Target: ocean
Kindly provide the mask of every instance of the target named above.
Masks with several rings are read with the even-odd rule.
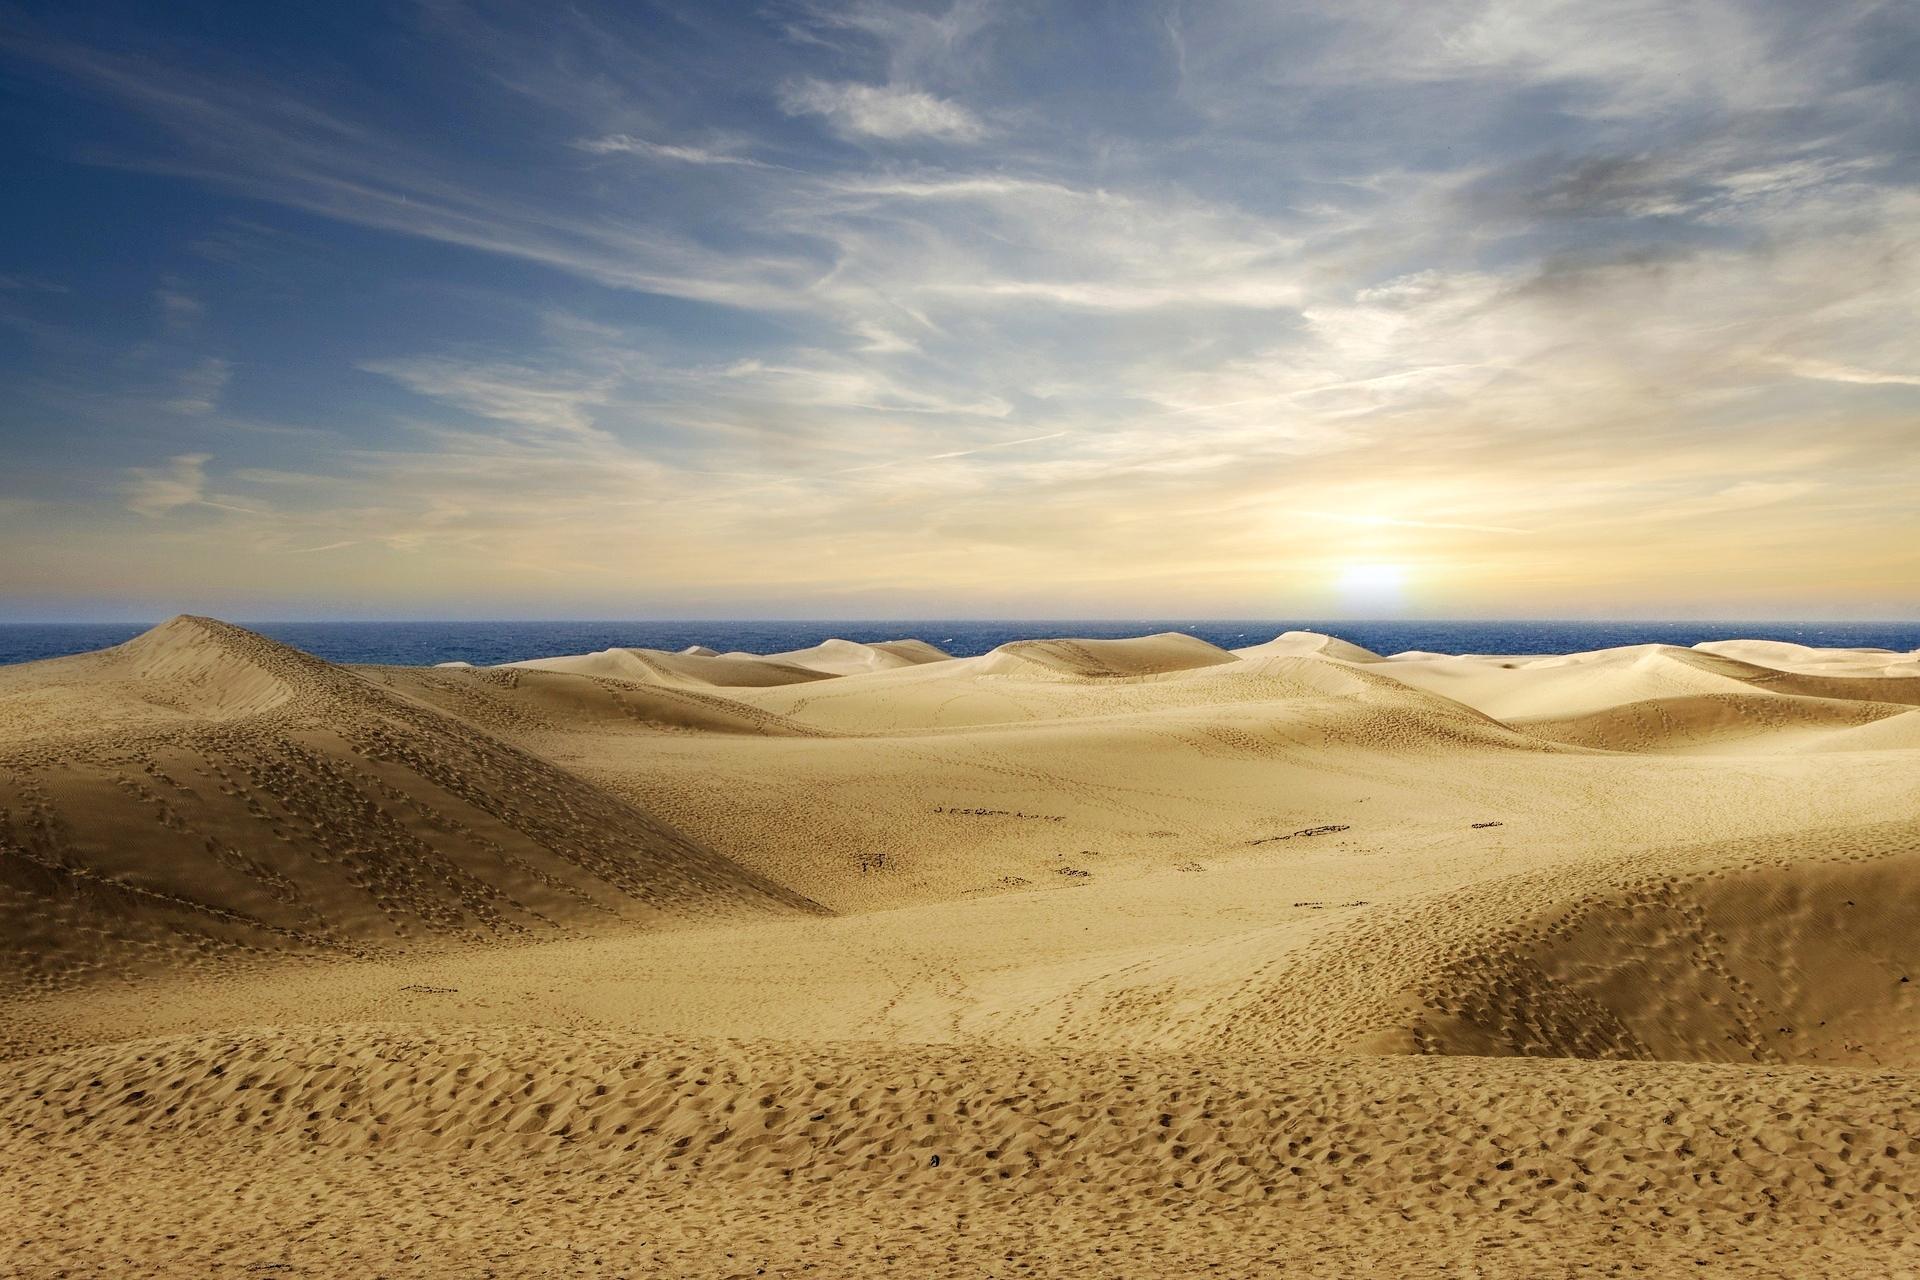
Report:
[[[982,621],[934,620],[879,622],[789,621],[543,621],[261,622],[243,624],[263,634],[335,662],[420,666],[456,660],[482,665],[617,647],[675,650],[696,644],[723,651],[777,652],[807,647],[831,637],[860,641],[918,637],[959,656],[977,655],[1011,640],[1063,636],[1101,639],[1179,630],[1228,648],[1258,643],[1289,629],[1323,631],[1381,653],[1421,650],[1449,653],[1514,654],[1563,653],[1650,642],[1689,646],[1703,641],[1742,638],[1774,639],[1828,647],[1875,647],[1904,651],[1920,649],[1920,622],[1481,621],[1269,619],[1264,621],[1175,619]],[[63,656],[118,644],[143,632],[148,624],[0,623],[0,665]]]

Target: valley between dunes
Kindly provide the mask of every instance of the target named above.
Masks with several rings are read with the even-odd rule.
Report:
[[[1383,656],[1306,632],[1229,653],[1190,636],[1028,641],[958,660],[918,641],[828,644],[779,656],[619,649],[488,668],[337,667],[225,623],[183,616],[113,650],[0,669],[0,1205],[0,1276],[878,1276],[1920,1275],[1920,655],[1745,641],[1529,657]]]

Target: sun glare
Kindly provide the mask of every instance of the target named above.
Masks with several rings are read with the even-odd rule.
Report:
[[[1384,608],[1396,607],[1403,602],[1407,575],[1404,566],[1376,563],[1347,564],[1338,570],[1335,586],[1343,604],[1349,607]]]

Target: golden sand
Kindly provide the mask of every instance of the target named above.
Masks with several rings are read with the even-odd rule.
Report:
[[[0,1275],[874,1276],[1920,1275],[1920,657],[1750,641],[1523,658],[1380,655],[1305,632],[1232,653],[1187,636],[1023,642],[961,660],[913,640],[759,656],[619,650],[489,668],[338,668],[223,623],[185,617],[103,653],[0,669],[0,1269]]]

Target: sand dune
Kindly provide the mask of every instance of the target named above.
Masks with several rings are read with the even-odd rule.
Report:
[[[1489,938],[1486,950],[1428,980],[1427,1012],[1412,1033],[1421,1051],[1709,1062],[1813,1063],[1920,1069],[1920,908],[1910,890],[1920,872],[1920,842],[1905,832],[1888,832],[1886,842],[1840,858],[1726,869],[1694,878],[1651,879],[1579,900],[1564,909]]]
[[[747,655],[719,656],[710,651],[670,653],[648,649],[613,648],[588,654],[528,660],[504,665],[503,669],[525,669],[648,683],[722,687],[760,687],[805,682],[827,678],[824,672],[773,659],[762,659]]]
[[[1698,651],[1725,656],[1756,665],[1788,671],[1806,671],[1818,674],[1879,676],[1894,675],[1910,678],[1920,674],[1920,653],[1894,651],[1874,648],[1824,649],[1790,642],[1757,640],[1736,640],[1716,642],[1703,642],[1693,647]]]
[[[716,733],[811,734],[814,730],[713,691],[717,687],[697,681],[673,682],[638,681],[559,670],[513,666],[451,672],[444,669],[368,668],[362,673],[367,680],[410,699],[427,704],[494,733],[572,732],[641,727],[690,729]]]
[[[1314,632],[1288,631],[1267,642],[1233,650],[1235,654],[1244,658],[1257,658],[1270,656],[1311,654],[1347,662],[1382,662],[1381,655],[1336,637]]]
[[[1512,658],[1377,654],[1306,632],[1229,653],[1188,636],[1018,642],[967,660],[904,641],[769,656],[619,650],[491,668],[338,668],[207,619],[178,619],[114,651],[0,670],[0,862],[7,980],[0,997],[0,1187],[17,1219],[0,1273],[803,1274],[1588,1274],[1897,1274],[1920,1267],[1920,786],[1920,689],[1906,655],[1745,642]]]
[[[744,653],[726,654],[730,659],[767,662],[796,667],[827,675],[843,675],[892,669],[950,660],[950,655],[928,643],[915,639],[867,643],[830,639],[810,648],[760,657]]]
[[[1685,699],[1738,699],[1758,713],[1760,698],[1846,700],[1907,706],[1920,705],[1920,686],[1907,677],[1885,674],[1886,664],[1832,663],[1817,668],[1823,672],[1847,671],[1859,674],[1816,674],[1767,666],[1723,653],[1661,645],[1645,645],[1582,654],[1528,659],[1405,657],[1385,663],[1380,668],[1404,683],[1438,693],[1506,721],[1568,721],[1640,704]]]
[[[1920,749],[1920,710],[1908,710],[1899,715],[1876,719],[1866,724],[1834,732],[1803,744],[1799,749],[1806,751],[1891,751]]]
[[[6,922],[0,976],[6,990],[84,970],[160,967],[235,951],[267,957],[283,952],[361,954],[421,940],[522,939],[657,917],[702,917],[737,909],[796,910],[807,904],[573,775],[353,674],[217,621],[181,617],[111,651],[0,671],[0,907]]]
[[[1049,672],[1072,678],[1089,679],[1116,679],[1167,674],[1233,662],[1233,654],[1196,638],[1173,632],[1136,639],[1072,639],[1017,641],[1000,646],[981,660],[980,670],[1006,674]]]
[[[1657,698],[1625,703],[1580,715],[1514,718],[1513,726],[1552,741],[1598,749],[1650,752],[1775,751],[1818,748],[1838,740],[1836,735],[1909,712],[1909,708],[1895,704],[1816,697],[1785,697],[1763,694],[1713,693]]]

